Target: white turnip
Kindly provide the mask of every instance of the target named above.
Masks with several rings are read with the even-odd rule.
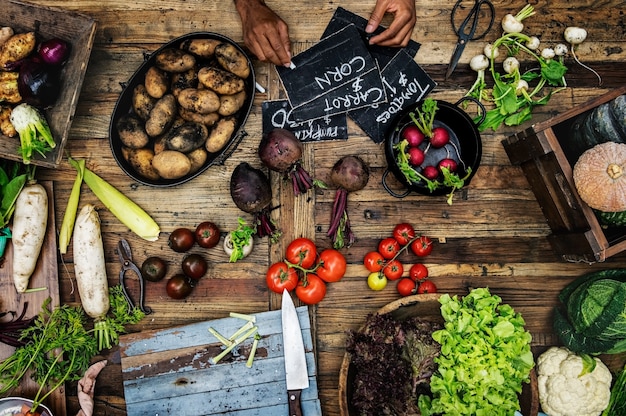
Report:
[[[303,149],[303,145],[291,131],[281,128],[277,128],[264,135],[259,145],[258,154],[265,166],[272,170],[283,174],[292,181],[293,189],[295,195],[300,195],[313,187],[314,183],[309,173],[301,166],[301,160]]]
[[[33,181],[25,185],[20,192],[15,203],[15,210],[13,216],[12,234],[13,254],[13,278],[15,287],[18,293],[24,293],[28,286],[29,281],[36,267],[46,233],[48,216],[48,197],[47,192],[43,186]]]
[[[595,74],[599,81],[599,85],[602,85],[602,80],[599,74],[594,70],[590,67],[582,63],[578,58],[575,52],[575,47],[585,41],[587,37],[587,32],[584,28],[576,27],[567,27],[564,32],[564,37],[567,42],[571,45],[571,52],[574,59],[577,63],[586,69]]]
[[[331,171],[330,178],[331,182],[336,188],[336,192],[332,209],[330,225],[327,234],[333,241],[333,247],[337,249],[341,248],[345,246],[349,247],[355,242],[355,237],[351,229],[347,209],[347,198],[349,192],[355,192],[362,189],[366,186],[369,179],[370,170],[368,165],[359,157],[354,155],[341,157],[334,165]]]
[[[524,28],[523,20],[535,14],[533,6],[528,4],[515,15],[510,14],[506,14],[502,20],[502,28],[505,33],[521,33]]]

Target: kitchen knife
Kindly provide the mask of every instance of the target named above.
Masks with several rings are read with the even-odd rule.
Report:
[[[297,313],[294,304],[288,291],[284,289],[282,300],[282,322],[283,340],[286,380],[286,384],[288,392],[289,416],[302,416],[301,399],[301,390],[309,387],[309,383],[305,353],[300,325]]]

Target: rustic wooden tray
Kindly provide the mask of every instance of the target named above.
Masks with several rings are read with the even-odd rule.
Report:
[[[288,414],[287,396],[282,339],[281,310],[256,314],[256,324],[262,338],[259,342],[252,368],[246,368],[246,362],[252,342],[251,338],[241,344],[236,355],[228,355],[216,364],[211,365],[209,360],[221,352],[221,344],[208,330],[210,326],[227,338],[246,322],[236,318],[227,318],[191,324],[183,326],[124,335],[120,337],[120,347],[126,405],[128,416],[141,416],[150,414],[169,415],[214,415],[227,413],[232,416],[271,415]],[[302,407],[304,416],[322,415],[316,380],[316,367],[308,308],[304,306],[297,309],[305,347],[310,387],[302,392]]]
[[[0,26],[11,26],[17,34],[34,30],[39,39],[48,39],[56,37],[70,42],[72,47],[70,58],[64,66],[61,77],[62,83],[59,96],[54,106],[44,112],[57,145],[45,158],[40,155],[33,156],[32,164],[46,167],[55,168],[60,164],[81,89],[91,52],[95,34],[96,24],[93,19],[85,15],[70,11],[37,5],[15,0],[7,0],[2,2],[2,12],[0,16]],[[21,157],[18,150],[20,137],[10,138],[0,134],[0,157],[7,159],[21,161]]]

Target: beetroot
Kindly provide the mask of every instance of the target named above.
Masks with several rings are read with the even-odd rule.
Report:
[[[337,188],[334,200],[331,216],[331,220],[327,235],[332,238],[334,248],[338,249],[345,246],[349,247],[355,242],[355,236],[351,230],[350,223],[347,211],[347,201],[348,193],[357,191],[362,189],[366,186],[369,179],[369,166],[358,156],[351,155],[343,157],[336,162],[331,171],[330,179],[332,184]]]
[[[301,160],[303,149],[303,145],[291,131],[281,128],[277,128],[264,135],[260,143],[258,150],[258,155],[265,166],[272,170],[283,174],[292,181],[293,191],[296,196],[304,193],[314,185],[313,181],[309,174],[301,165]]]

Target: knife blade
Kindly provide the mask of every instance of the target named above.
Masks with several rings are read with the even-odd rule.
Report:
[[[309,383],[305,353],[301,330],[297,313],[294,304],[288,291],[284,289],[282,300],[282,307],[281,316],[282,320],[283,342],[284,355],[286,379],[286,384],[288,393],[289,413],[290,416],[302,416],[301,399],[301,391],[309,387]]]

